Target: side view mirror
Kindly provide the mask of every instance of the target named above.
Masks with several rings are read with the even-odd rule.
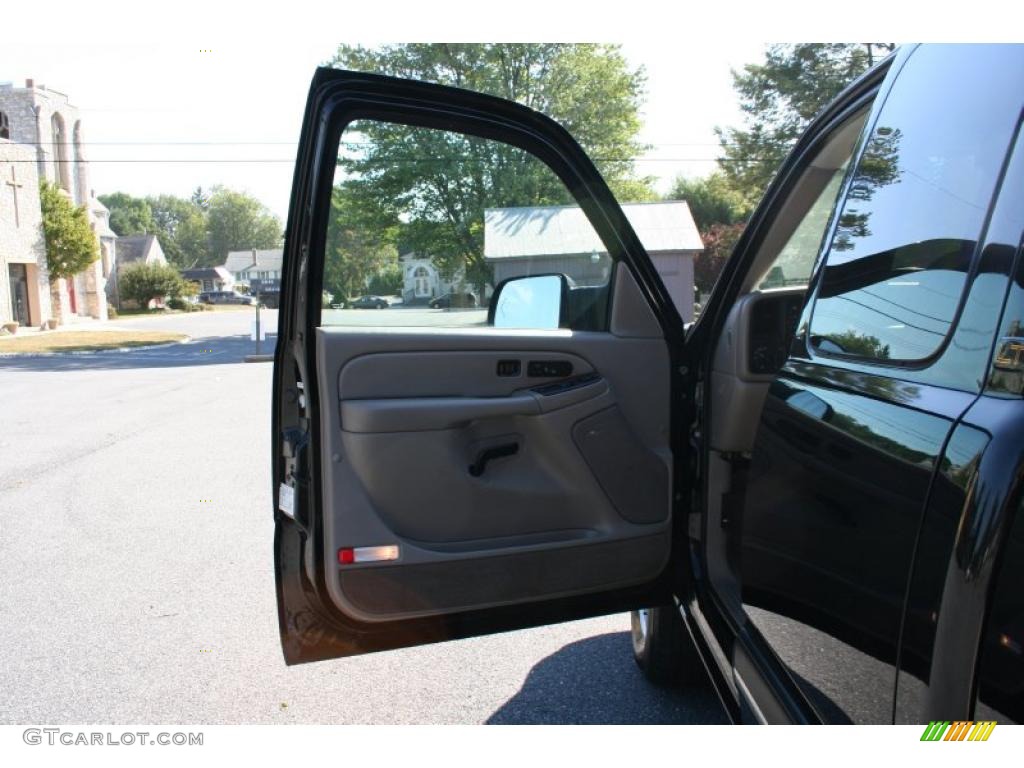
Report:
[[[537,329],[556,329],[563,326],[569,288],[568,278],[562,274],[512,277],[499,284],[491,299],[488,312],[488,324],[497,328]]]

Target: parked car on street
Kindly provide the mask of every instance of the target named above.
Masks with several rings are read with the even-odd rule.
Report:
[[[454,88],[333,69],[318,69],[306,104],[284,252],[286,299],[275,356],[272,430],[276,589],[283,657],[291,665],[630,610],[634,660],[651,681],[712,686],[736,722],[859,723],[1024,722],[1024,359],[1018,352],[1024,326],[1024,133],[1024,46],[904,46],[848,87],[814,119],[782,165],[689,329],[652,262],[593,163],[565,128],[522,105]],[[422,326],[341,328],[319,310],[327,209],[342,127],[355,120],[402,124],[404,153],[416,142],[464,151],[463,172],[444,179],[446,192],[485,177],[471,163],[497,155],[524,180],[531,162],[564,185],[594,230],[559,244],[566,275],[544,267],[499,283],[484,326],[457,326],[458,315],[423,313]],[[484,210],[532,205],[526,183],[520,198],[483,199],[471,225],[486,236]],[[491,259],[522,259],[514,241]],[[437,252],[456,240],[459,232],[439,234]],[[385,154],[374,151],[374,173],[387,168]]]
[[[350,308],[359,309],[384,309],[389,307],[389,303],[387,299],[383,297],[372,295],[364,295],[352,300],[349,305]]]
[[[267,308],[274,309],[278,308],[280,303],[280,295],[279,291],[268,291],[260,293],[259,298],[262,305]]]
[[[254,304],[253,297],[232,291],[213,291],[200,293],[198,297],[198,302],[209,304]]]
[[[429,303],[429,307],[446,309],[451,308],[469,308],[476,307],[478,303],[476,298],[472,293],[464,292],[459,293],[453,292],[432,299]]]

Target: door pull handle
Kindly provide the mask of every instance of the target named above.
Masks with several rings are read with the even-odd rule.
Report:
[[[519,452],[519,443],[509,443],[488,448],[481,451],[474,462],[468,467],[469,474],[474,477],[480,477],[484,472],[488,463],[492,460],[515,455]]]

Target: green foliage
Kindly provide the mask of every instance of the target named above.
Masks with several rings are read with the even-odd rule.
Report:
[[[399,221],[374,201],[361,200],[359,187],[340,186],[334,189],[332,196],[330,222],[328,228],[325,258],[324,289],[339,299],[361,293],[368,280],[382,271],[390,269],[398,270],[398,252],[395,244],[398,236]]]
[[[49,274],[51,282],[61,278],[69,278],[83,270],[99,258],[99,244],[90,226],[85,206],[76,207],[58,187],[44,180],[40,184],[41,208]]]
[[[731,187],[722,173],[716,172],[704,178],[694,179],[677,178],[667,198],[686,200],[704,243],[704,251],[694,259],[694,280],[700,294],[710,292],[742,231],[751,211],[750,204]]]
[[[745,118],[746,128],[716,128],[724,152],[719,162],[730,186],[752,206],[759,200],[793,144],[814,116],[848,84],[872,65],[894,46],[880,43],[836,44],[804,43],[768,46],[764,64],[746,65],[741,72],[733,72],[733,81]]]
[[[174,296],[167,300],[167,308],[188,313],[206,311],[212,308],[208,305],[189,301],[181,297]]]
[[[430,81],[486,93],[522,103],[553,118],[567,128],[593,158],[620,199],[632,199],[620,194],[622,185],[653,200],[650,181],[635,178],[631,161],[646,148],[637,139],[641,126],[639,110],[645,94],[646,74],[642,68],[630,69],[618,45],[595,44],[418,43],[381,46],[377,48],[342,45],[327,65]]]
[[[259,249],[270,249],[280,247],[283,235],[280,222],[263,204],[253,197],[245,193],[218,186],[212,190],[206,205],[207,229],[209,249],[206,255],[207,263],[198,266],[210,266],[223,264],[228,252],[232,250]]]
[[[165,194],[147,199],[152,211],[154,226],[154,233],[158,235],[165,254],[169,262],[180,268],[189,268],[193,265],[210,266],[206,216],[202,208],[192,201]]]
[[[199,282],[182,279],[181,289],[174,295],[181,297],[192,297],[196,296],[201,292]]]
[[[730,225],[745,221],[751,213],[751,206],[742,196],[729,186],[727,179],[721,172],[716,172],[706,177],[695,179],[677,178],[666,199],[675,200],[686,200],[698,229],[703,232],[713,225],[718,224]]]
[[[189,201],[194,205],[204,211],[207,209],[209,201],[209,194],[203,190],[202,186],[197,186],[190,196]]]
[[[153,234],[157,231],[154,224],[152,210],[147,200],[133,197],[125,193],[117,192],[106,195],[102,195],[98,198],[110,211],[109,223],[112,230],[119,236]]]
[[[715,223],[711,225],[701,233],[705,250],[694,259],[694,277],[695,283],[700,293],[705,294],[711,291],[726,261],[731,254],[732,250],[743,231],[744,223],[724,224]]]
[[[370,278],[366,291],[371,294],[386,296],[400,294],[404,286],[404,281],[401,267],[396,263],[389,263]]]
[[[490,267],[483,261],[483,214],[485,208],[571,203],[565,187],[546,166],[515,147],[442,131],[379,123],[359,123],[357,144],[343,145],[338,164],[346,176],[341,185],[347,200],[360,209],[364,222],[375,221],[379,229],[394,231],[400,252],[415,251],[432,257],[446,278],[461,271],[467,281],[479,287],[492,280]],[[374,48],[341,46],[330,64],[352,69],[416,78],[493,94],[544,112],[567,127],[595,161],[614,191],[624,200],[654,199],[651,181],[634,175],[632,159],[645,149],[637,140],[645,78],[642,70],[630,70],[618,46],[589,44],[404,44]]]
[[[141,263],[128,266],[119,274],[119,291],[122,298],[136,302],[144,309],[152,299],[167,297],[180,297],[188,291],[188,287],[176,269],[170,265]]]
[[[120,235],[133,234],[156,234],[169,262],[180,268],[205,267],[223,264],[228,251],[252,248],[273,248],[280,247],[282,236],[280,223],[259,201],[249,195],[217,186],[209,195],[198,187],[188,199],[166,194],[138,199],[120,191],[100,198],[111,211],[111,228]]]
[[[882,343],[878,337],[861,333],[851,329],[838,334],[828,334],[827,339],[846,354],[875,359],[890,359],[890,345]]]

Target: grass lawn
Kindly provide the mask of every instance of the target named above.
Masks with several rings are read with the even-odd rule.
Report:
[[[164,317],[174,315],[185,315],[196,314],[200,315],[211,312],[219,312],[246,311],[255,312],[255,305],[227,304],[217,304],[215,305],[203,305],[205,310],[195,310],[191,312],[180,310],[164,309],[126,310],[118,311],[116,319],[125,319],[143,317]]]
[[[133,347],[180,341],[187,338],[185,334],[154,331],[120,330],[116,331],[54,331],[21,337],[14,336],[0,338],[0,353],[27,353],[99,350],[123,347]]]

